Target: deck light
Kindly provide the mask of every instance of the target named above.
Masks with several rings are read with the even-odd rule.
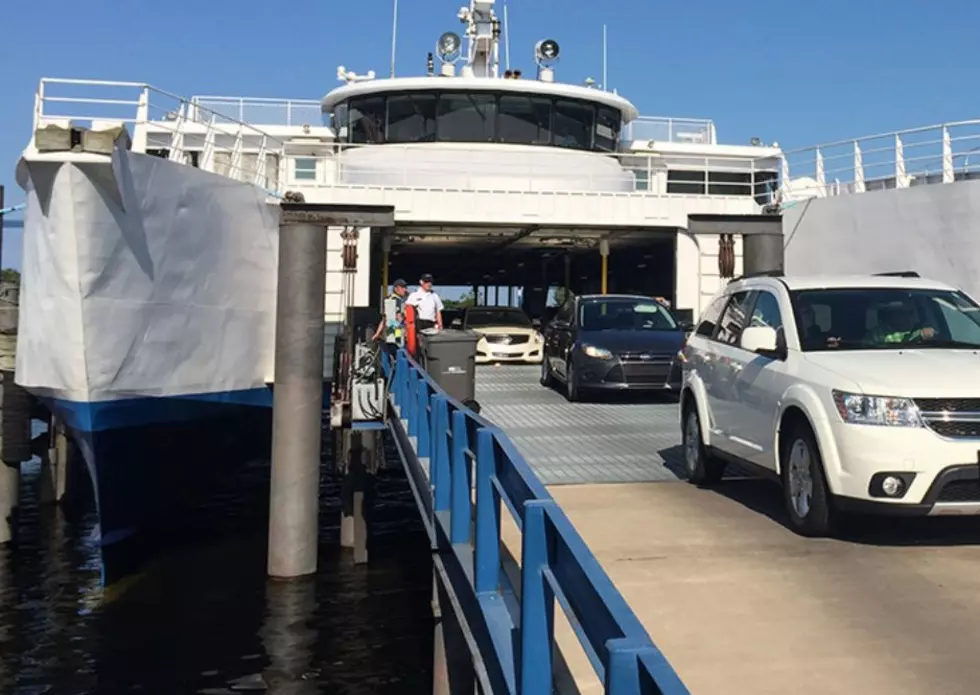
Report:
[[[538,42],[535,47],[535,54],[539,66],[544,67],[549,67],[557,61],[560,51],[559,45],[555,40],[547,39]]]
[[[459,58],[462,44],[462,39],[458,34],[451,32],[445,32],[440,37],[436,46],[436,52],[442,62],[447,63],[453,63]]]

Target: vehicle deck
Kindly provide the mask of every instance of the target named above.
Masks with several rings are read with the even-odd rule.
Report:
[[[977,694],[980,671],[975,645],[980,641],[980,521],[973,519],[861,519],[843,540],[802,539],[787,528],[778,487],[766,481],[732,477],[713,490],[700,490],[678,479],[683,475],[676,405],[651,399],[568,404],[561,394],[538,385],[538,367],[481,367],[476,394],[485,416],[503,428],[541,478],[652,637],[694,694],[924,693]],[[556,637],[583,694],[603,691],[560,610],[556,612]],[[504,529],[505,544],[520,559],[520,534],[512,524]]]

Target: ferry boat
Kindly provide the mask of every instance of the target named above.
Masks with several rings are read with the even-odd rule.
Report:
[[[779,178],[783,152],[774,143],[721,144],[712,120],[640,116],[633,103],[601,84],[557,80],[560,44],[545,36],[534,48],[531,70],[500,64],[502,25],[493,0],[473,0],[457,15],[464,29],[439,35],[433,54],[419,56],[419,76],[379,78],[338,68],[341,85],[319,100],[194,96],[186,99],[143,83],[43,78],[36,94],[32,137],[17,166],[17,180],[26,193],[22,292],[16,380],[50,406],[79,443],[96,491],[103,544],[106,548],[157,527],[169,496],[188,493],[200,471],[215,467],[223,449],[213,444],[220,423],[236,442],[267,431],[271,405],[279,200],[288,191],[301,192],[307,202],[394,205],[395,228],[358,230],[358,269],[351,288],[341,276],[341,229],[328,229],[325,377],[329,379],[333,342],[349,307],[377,308],[390,279],[433,273],[439,285],[523,287],[523,302],[531,316],[542,316],[550,287],[562,286],[581,291],[637,292],[666,298],[677,311],[696,316],[721,285],[718,239],[689,232],[689,215],[756,216],[765,211]],[[736,243],[734,273],[741,272],[740,244]]]

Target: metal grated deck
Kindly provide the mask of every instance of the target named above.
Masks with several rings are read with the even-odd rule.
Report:
[[[541,386],[539,382],[540,366],[505,365],[478,367],[476,397],[482,409],[481,414],[505,430],[543,482],[548,485],[561,484],[673,481],[684,477],[677,403],[654,396],[600,396],[593,402],[569,404],[561,393]]]

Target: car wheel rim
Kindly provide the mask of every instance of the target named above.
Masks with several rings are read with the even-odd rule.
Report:
[[[687,468],[689,475],[694,475],[698,467],[700,456],[700,435],[698,419],[696,413],[692,412],[687,419],[684,447],[685,447],[685,457]]]
[[[802,440],[795,440],[790,452],[788,478],[790,499],[793,509],[800,518],[806,518],[810,510],[813,492],[813,482],[810,451],[806,443]]]

